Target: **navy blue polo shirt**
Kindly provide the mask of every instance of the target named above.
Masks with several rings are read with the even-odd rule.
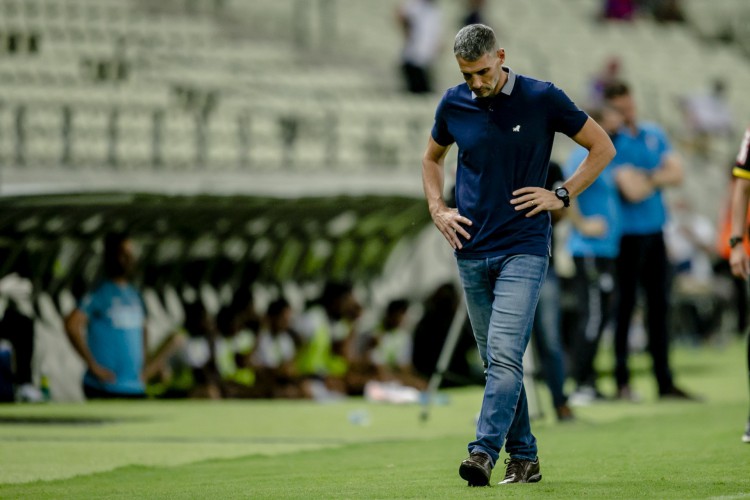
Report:
[[[455,142],[459,148],[456,184],[456,203],[459,213],[472,221],[473,225],[466,228],[471,237],[456,254],[457,258],[473,259],[515,254],[549,255],[551,226],[549,211],[530,218],[525,217],[527,211],[515,211],[510,201],[513,197],[512,192],[523,187],[544,187],[555,133],[560,132],[572,137],[580,131],[588,118],[568,97],[564,92],[551,83],[516,74],[504,66],[509,78],[499,93],[491,98],[477,98],[465,83],[448,89],[437,108],[432,137],[439,145],[448,146]]]

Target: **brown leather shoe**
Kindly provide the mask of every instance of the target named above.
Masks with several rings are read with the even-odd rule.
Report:
[[[463,479],[467,481],[469,486],[486,486],[489,484],[492,470],[491,458],[485,453],[471,453],[469,457],[461,462],[459,469],[459,474]]]
[[[540,481],[542,477],[538,458],[534,461],[511,458],[504,461],[507,465],[505,477],[499,484],[524,483],[532,483]]]

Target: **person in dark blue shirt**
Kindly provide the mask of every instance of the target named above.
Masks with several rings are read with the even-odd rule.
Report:
[[[680,159],[674,152],[664,131],[657,125],[638,121],[635,102],[627,84],[623,82],[613,82],[605,88],[604,96],[607,103],[621,113],[624,123],[616,138],[618,164],[614,176],[621,194],[622,235],[616,266],[618,293],[615,338],[615,373],[619,399],[634,400],[640,399],[631,389],[629,384],[630,374],[628,364],[629,346],[628,337],[639,286],[645,291],[649,351],[652,358],[652,368],[661,398],[694,399],[683,390],[675,386],[669,363],[669,333],[667,321],[670,301],[668,279],[669,265],[662,229],[666,221],[666,209],[662,193],[665,188],[679,185],[684,177]]]
[[[477,23],[462,28],[455,37],[454,54],[466,83],[447,90],[437,108],[435,121],[423,160],[423,186],[433,222],[454,249],[474,335],[486,372],[485,392],[474,441],[468,445],[470,456],[460,464],[459,475],[471,485],[487,485],[503,444],[510,455],[503,483],[534,482],[541,479],[536,441],[531,432],[524,388],[522,359],[528,343],[539,292],[547,271],[551,228],[549,211],[562,209],[597,177],[614,155],[614,148],[606,133],[553,84],[517,74],[505,65],[505,50],[498,47],[492,28]],[[563,132],[590,151],[574,174],[555,193],[544,188],[555,132]],[[443,197],[445,156],[453,143],[458,145],[458,162],[455,192],[457,208],[448,208]]]
[[[83,382],[84,395],[89,399],[126,398],[141,398],[145,396],[144,378],[145,352],[147,341],[145,322],[146,317],[144,305],[139,292],[128,282],[135,263],[131,240],[125,234],[110,234],[105,239],[104,264],[107,279],[101,282],[95,290],[84,296],[77,308],[66,318],[65,327],[72,344],[84,361],[87,368]]]

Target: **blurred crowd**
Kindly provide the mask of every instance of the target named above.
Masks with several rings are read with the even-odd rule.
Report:
[[[86,398],[301,398],[325,400],[354,395],[384,397],[383,386],[407,394],[425,390],[437,364],[460,300],[457,286],[445,282],[422,299],[397,297],[375,311],[350,282],[321,283],[315,300],[299,305],[278,291],[260,304],[252,292],[256,282],[242,283],[229,303],[213,314],[200,299],[183,300],[184,324],[163,336],[155,348],[148,340],[147,318],[150,312],[131,280],[137,269],[132,240],[124,233],[106,237],[102,281],[82,295],[75,309],[64,319],[67,337],[87,368],[82,383]],[[554,261],[540,300],[534,331],[535,347],[559,419],[572,418],[571,406],[604,398],[598,383],[602,376],[595,361],[603,337],[614,343],[617,398],[637,400],[628,383],[627,356],[631,350],[650,350],[661,396],[689,397],[672,383],[667,357],[669,339],[698,345],[716,340],[722,330],[743,334],[747,329],[747,284],[731,276],[728,265],[729,195],[717,221],[700,214],[686,195],[663,200],[661,192],[679,184],[682,173],[658,180],[653,168],[619,154],[634,146],[627,142],[641,131],[628,86],[623,86],[620,60],[612,57],[591,80],[586,111],[612,136],[619,156],[568,212],[554,254],[569,257],[569,267]],[[0,400],[39,401],[49,398],[44,378],[33,381],[34,315],[12,300],[4,300],[0,332]],[[408,0],[395,12],[404,37],[401,63],[406,90],[413,93],[435,92],[430,74],[444,38],[439,4],[430,0]],[[688,95],[680,102],[696,152],[706,151],[711,137],[732,135],[732,116],[724,99],[725,83],[718,79],[710,91]],[[677,0],[606,0],[601,15],[607,20],[628,20],[647,15],[662,21],[682,21],[682,13]],[[446,384],[483,383],[483,371],[467,321],[451,361]],[[581,160],[581,151],[574,151],[548,182],[550,189],[573,172]],[[467,1],[463,24],[483,22],[484,0]],[[650,126],[646,128],[661,156],[673,153],[665,133]],[[657,207],[644,212],[627,212],[643,202]]]
[[[181,298],[184,322],[150,342],[149,315],[155,314],[153,301],[144,302],[142,292],[134,283],[142,272],[137,266],[137,242],[123,232],[105,236],[101,277],[91,289],[82,293],[75,308],[63,320],[68,340],[86,367],[81,383],[86,399],[197,398],[303,398],[323,400],[366,394],[376,399],[400,398],[415,399],[434,370],[459,300],[454,284],[442,284],[419,305],[402,298],[393,299],[363,322],[364,308],[351,283],[331,281],[322,285],[316,298],[296,308],[279,292],[258,304],[251,289],[259,284],[248,280],[235,291],[231,299],[213,315],[200,297]],[[33,310],[23,311],[22,301],[16,301],[8,294],[0,327],[0,337],[7,340],[8,363],[0,362],[1,399],[35,402],[49,399],[49,380],[34,379],[35,322]],[[471,341],[461,343],[451,370],[462,383],[482,381],[471,373],[466,353]]]

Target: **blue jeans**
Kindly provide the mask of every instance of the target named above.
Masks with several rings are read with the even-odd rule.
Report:
[[[549,266],[546,278],[542,287],[534,321],[534,339],[547,385],[551,393],[554,407],[558,407],[567,404],[567,398],[564,392],[565,372],[561,334],[560,289],[559,280],[553,266]]]
[[[540,290],[546,275],[548,260],[547,256],[524,255],[511,255],[482,259],[458,260],[458,267],[464,290],[468,312],[478,349],[486,370],[486,383],[482,405],[476,432],[476,440],[468,444],[469,453],[482,452],[490,456],[494,467],[503,444],[512,458],[535,460],[537,455],[536,439],[531,433],[526,395],[523,383],[523,356],[529,341]]]

